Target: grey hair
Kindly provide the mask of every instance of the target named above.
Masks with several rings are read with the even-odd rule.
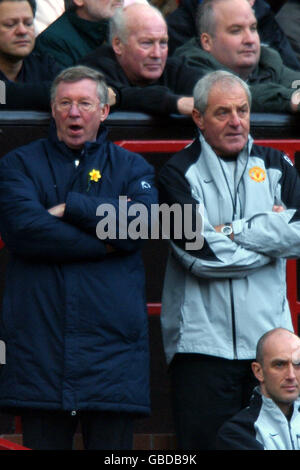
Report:
[[[248,86],[242,79],[235,75],[229,72],[223,70],[219,70],[207,74],[198,81],[195,86],[193,94],[194,98],[194,106],[201,114],[205,113],[207,106],[210,92],[214,85],[218,83],[222,84],[226,84],[228,88],[228,86],[233,86],[239,84],[244,90],[248,99],[249,107],[251,107],[251,103],[252,99],[250,90]]]
[[[109,41],[111,45],[114,37],[118,37],[124,45],[127,41],[129,33],[127,23],[127,17],[126,13],[128,8],[139,4],[145,5],[145,0],[135,0],[134,3],[129,4],[128,7],[117,9],[113,16],[109,19]],[[161,11],[156,7],[147,3],[146,6],[154,12],[157,13],[165,23],[165,19]]]
[[[216,30],[216,25],[215,8],[214,8],[216,4],[227,0],[203,0],[199,5],[197,10],[196,17],[196,26],[199,37],[202,33],[206,33],[213,37]],[[255,17],[255,13],[252,7],[252,11]]]
[[[50,92],[51,103],[53,103],[55,99],[58,85],[62,82],[71,83],[75,83],[81,80],[86,79],[94,80],[97,84],[97,91],[101,106],[103,106],[109,103],[108,88],[103,74],[100,72],[89,67],[81,65],[75,66],[69,67],[63,70],[57,75],[52,84]]]

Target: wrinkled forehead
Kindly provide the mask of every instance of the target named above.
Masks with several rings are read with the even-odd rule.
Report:
[[[223,80],[214,84],[211,88],[208,95],[207,108],[212,107],[221,107],[226,105],[235,104],[247,103],[249,106],[249,98],[245,90],[239,82],[234,82]]]
[[[84,78],[76,81],[62,81],[57,85],[55,97],[71,97],[75,95],[85,97],[91,96],[92,97],[97,98],[97,83],[93,80],[88,78]]]
[[[268,359],[273,362],[280,359],[280,360],[288,362],[292,362],[294,364],[300,364],[300,339],[296,335],[278,334],[279,335],[269,337],[266,341],[264,350],[266,356],[270,358]]]
[[[158,13],[154,12],[148,12],[144,15],[140,15],[128,14],[126,18],[126,24],[129,36],[132,35],[143,35],[145,36],[155,34],[167,35],[167,26],[165,21]]]

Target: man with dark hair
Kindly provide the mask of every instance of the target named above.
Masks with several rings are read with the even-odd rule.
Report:
[[[148,4],[135,2],[118,11],[111,19],[110,46],[103,45],[84,58],[80,62],[103,72],[109,86],[115,91],[115,101],[112,110],[138,111],[142,112],[167,115],[173,113],[191,115],[193,105],[192,90],[198,79],[203,75],[201,71],[187,66],[184,58],[168,58],[168,34],[167,27],[164,17],[158,9]]]
[[[283,2],[283,3],[276,15],[276,19],[278,23],[286,35],[291,44],[299,62],[300,60],[300,47],[299,42],[300,20],[300,0],[288,0]]]
[[[71,4],[62,15],[45,29],[36,39],[35,51],[49,54],[61,65],[65,67],[75,65],[84,56],[108,40],[108,20],[114,13],[116,9],[123,7],[123,0],[72,0]]]
[[[250,0],[250,3],[254,10],[258,23],[257,27],[261,42],[266,45],[270,46],[278,51],[285,65],[293,69],[300,70],[300,62],[296,55],[287,31],[280,28],[278,17],[275,16],[269,3],[264,0]],[[176,48],[180,47],[191,39],[198,36],[197,15],[197,9],[202,0],[181,0],[177,8],[171,13],[166,16],[166,20],[168,25],[169,37],[169,55],[173,54]],[[293,22],[289,20],[288,25],[289,32]]]
[[[300,71],[291,69],[285,66],[279,53],[275,50],[261,43],[257,29],[257,20],[248,0],[203,0],[199,7],[198,26],[198,36],[177,49],[175,53],[175,57],[184,57],[190,66],[197,67],[203,74],[217,70],[228,70],[246,80],[251,89],[253,102],[251,111],[258,112],[299,112],[299,93],[297,89],[300,77]]]
[[[300,340],[298,336],[291,332],[282,328],[276,328],[264,334],[258,342],[257,347],[256,359],[252,364],[253,373],[260,385],[255,388],[248,407],[244,409],[223,425],[219,431],[217,441],[217,449],[222,450],[300,450],[300,401],[299,397],[300,391]]]
[[[154,170],[141,156],[123,149],[109,141],[103,123],[109,114],[108,91],[102,73],[81,66],[65,69],[55,79],[51,94],[52,113],[55,123],[48,137],[16,149],[0,159],[0,223],[1,235],[11,255],[11,263],[7,270],[0,336],[6,347],[6,364],[2,366],[0,380],[0,407],[8,410],[17,409],[22,418],[23,445],[35,449],[72,449],[73,437],[80,421],[85,449],[131,449],[133,444],[133,424],[136,417],[149,415],[149,367],[148,322],[145,300],[145,278],[141,252],[142,240],[130,235],[130,208],[143,205],[150,217],[150,205],[157,202],[157,193],[154,184]],[[104,229],[107,223],[106,210],[116,231]],[[103,229],[97,226],[103,222]]]
[[[36,7],[35,0],[0,0],[0,80],[5,83],[5,96],[1,101],[0,109],[37,109],[50,110],[49,90],[51,82],[60,70],[60,68],[51,57],[32,52],[35,44],[34,27],[34,16]]]

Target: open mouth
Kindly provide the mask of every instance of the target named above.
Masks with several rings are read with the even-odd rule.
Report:
[[[78,125],[77,125],[73,124],[75,125],[70,125],[69,128],[71,132],[71,133],[75,134],[73,133],[79,133],[82,129],[82,127]]]

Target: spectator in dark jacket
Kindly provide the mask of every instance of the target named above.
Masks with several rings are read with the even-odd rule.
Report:
[[[51,82],[61,69],[50,56],[37,54],[32,52],[35,43],[34,28],[35,0],[0,0],[0,80],[5,83],[5,96],[2,96],[0,109],[29,109],[50,110],[50,97],[49,93]]]
[[[107,88],[100,73],[82,66],[64,70],[54,81],[52,92],[52,111],[55,123],[48,138],[38,140],[11,152],[0,160],[0,228],[2,237],[11,255],[11,263],[7,273],[0,337],[6,345],[6,364],[0,369],[0,408],[18,410],[22,418],[23,445],[35,449],[72,449],[73,436],[80,420],[86,449],[131,449],[134,417],[149,415],[149,374],[148,321],[146,308],[144,271],[141,253],[142,241],[133,230],[129,213],[136,214],[142,205],[150,215],[150,205],[157,202],[153,168],[142,157],[109,142],[103,123],[109,112]]]
[[[166,23],[160,11],[152,6],[139,3],[132,3],[115,14],[111,21],[111,46],[102,46],[84,58],[80,62],[91,67],[101,70],[105,75],[108,85],[113,89],[115,96],[112,102],[113,106],[112,110],[137,111],[156,114],[164,114],[177,113],[187,115],[191,115],[193,104],[192,94],[194,85],[202,75],[201,71],[187,66],[184,58],[168,58],[168,36]]]
[[[72,0],[70,7],[55,21],[51,24],[37,37],[36,42],[35,50],[39,52],[49,54],[60,64],[65,67],[74,65],[84,56],[107,41],[108,37],[108,20],[113,14],[117,8],[123,6],[123,0]]]
[[[288,39],[297,57],[298,61],[300,61],[300,46],[299,42],[300,32],[300,0],[289,0],[284,2],[284,3],[276,15],[276,19],[278,23],[284,32]]]
[[[269,47],[261,45],[257,29],[257,21],[248,0],[203,0],[200,6],[198,21],[198,38],[193,38],[175,51],[175,56],[184,57],[190,66],[198,67],[202,74],[222,69],[232,72],[244,79],[251,88],[252,98],[252,112],[299,112],[299,93],[297,89],[299,85],[300,71],[291,69],[284,65],[278,52]]]
[[[300,62],[295,53],[289,40],[289,36],[285,30],[280,27],[269,4],[263,0],[251,0],[258,23],[258,32],[262,43],[271,47],[279,52],[285,65],[294,69],[300,70]],[[202,0],[181,0],[178,8],[167,16],[166,19],[168,25],[169,37],[169,55],[173,54],[176,48],[193,38],[197,36],[197,9]]]

